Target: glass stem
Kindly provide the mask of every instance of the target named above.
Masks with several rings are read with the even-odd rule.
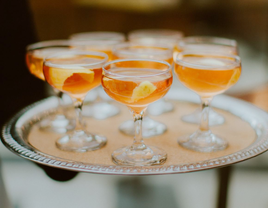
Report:
[[[201,105],[202,103],[201,108],[202,112],[201,113],[201,117],[199,129],[201,131],[209,131],[209,111],[210,103],[212,99],[211,97],[201,97]]]
[[[100,103],[105,102],[103,98],[101,97],[101,93],[102,87],[100,86],[96,88],[97,92],[97,96],[96,100]]]
[[[63,94],[61,91],[58,96],[58,110],[60,115],[64,115],[63,99]]]
[[[63,93],[60,91],[56,89],[53,89],[58,101],[58,105],[57,110],[58,108],[58,114],[61,115],[66,115],[64,114],[63,103],[63,98],[62,100],[63,96]]]
[[[82,111],[83,101],[78,99],[74,99],[73,101],[75,109],[76,115],[76,124],[75,131],[82,131],[83,129],[82,115]]]
[[[144,111],[142,111],[139,113],[132,112],[133,114],[134,124],[134,128],[135,132],[134,141],[131,147],[132,150],[142,150],[146,149],[146,146],[143,141],[142,132],[142,122],[144,114]]]

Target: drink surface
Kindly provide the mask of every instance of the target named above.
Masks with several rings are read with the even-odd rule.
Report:
[[[162,66],[163,66],[163,64],[156,62],[134,61],[136,62],[130,63],[126,63],[122,62],[117,64],[119,66],[124,67],[122,66],[128,67],[145,68],[158,68]],[[127,56],[119,56],[113,55],[113,60],[122,59],[134,58],[132,59],[139,58],[150,59],[150,58],[143,56],[145,57],[139,56],[141,57]],[[168,62],[170,64],[174,63],[173,62],[173,57],[165,59],[163,59],[154,58],[154,60],[160,60]]]
[[[175,63],[175,73],[180,81],[187,87],[197,93],[201,96],[208,97],[213,96],[219,94],[223,92],[235,84],[238,80],[240,76],[241,72],[241,65],[234,65],[234,60],[222,57],[222,58],[203,57],[187,56],[182,59],[185,63],[186,64],[179,63]],[[195,64],[199,66],[199,67],[191,65],[190,64]],[[187,65],[186,63],[191,63]]]
[[[162,29],[147,29],[143,30],[139,30],[133,31],[129,33],[128,38],[130,42],[139,43],[148,43],[153,44],[157,43],[157,44],[161,43],[162,44],[166,44],[171,47],[173,48],[179,40],[183,37],[183,33],[179,31],[170,30]]]
[[[233,55],[237,55],[238,54],[237,47],[233,46],[223,45],[212,44],[198,43],[186,43],[185,45],[181,46],[176,46],[174,51],[175,53],[179,53],[183,51],[189,50],[190,51],[200,51],[207,52],[224,53]]]
[[[113,69],[112,71],[115,75],[104,76],[102,80],[102,84],[106,92],[109,96],[115,100],[124,104],[131,108],[133,111],[138,112],[144,109],[148,105],[164,96],[168,91],[171,86],[172,82],[172,73],[162,73],[160,76],[161,71],[153,69],[133,68],[121,68],[119,69]]]
[[[82,47],[72,47],[73,49],[87,51],[91,51],[102,52],[108,55],[108,61],[111,61],[113,56],[112,53],[112,49],[110,48],[106,48],[108,47],[103,48],[84,46],[80,46]]]
[[[173,63],[172,52],[169,48],[166,48],[154,46],[137,46],[133,45],[135,46],[128,46],[120,48],[116,48],[113,53],[113,60],[120,59],[138,58],[139,60],[140,58],[147,59],[153,59],[158,60],[165,61],[171,64]],[[150,68],[150,66],[147,67]],[[154,64],[156,63],[151,63]]]
[[[67,93],[72,97],[78,99],[82,99],[86,96],[87,92],[96,87],[100,85],[101,82],[102,70],[100,67],[92,68],[85,67],[76,65],[75,63],[81,63],[81,59],[84,63],[88,63],[88,64],[96,62],[96,59],[92,58],[80,58],[75,57],[72,59],[65,60],[57,59],[51,60],[47,63],[45,63],[44,68],[44,75],[46,80],[50,85],[59,90],[63,92]]]
[[[53,53],[60,52],[65,50],[67,49],[63,47],[61,48],[47,48],[30,51],[26,54],[26,60],[27,66],[30,72],[31,73],[38,78],[42,80],[46,80],[45,79],[43,72],[43,59],[47,56]]]
[[[111,61],[112,59],[112,50],[110,49],[96,49],[94,48],[90,49],[90,48],[87,50],[92,51],[102,52],[108,55],[108,61]]]
[[[106,41],[102,41],[98,40],[100,41],[75,41],[71,42],[71,48],[76,50],[83,51],[91,51],[102,52],[108,55],[108,59],[109,61],[112,60],[112,51],[113,47],[117,44],[121,42],[119,41],[108,40]]]

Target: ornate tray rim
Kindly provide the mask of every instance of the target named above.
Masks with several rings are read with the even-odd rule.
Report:
[[[21,157],[40,164],[62,169],[73,171],[114,175],[150,175],[173,174],[191,172],[210,169],[219,167],[223,167],[231,164],[238,163],[256,156],[268,150],[268,113],[257,107],[251,104],[241,100],[224,95],[218,95],[213,102],[213,106],[227,111],[239,117],[249,123],[256,133],[257,138],[253,144],[242,150],[229,155],[193,163],[155,166],[136,166],[134,167],[128,166],[108,165],[94,164],[72,161],[46,154],[37,150],[23,139],[22,131],[19,131],[15,128],[17,123],[20,118],[33,108],[47,102],[51,102],[52,98],[48,98],[34,103],[24,108],[14,116],[3,126],[1,139],[4,145],[13,153]],[[198,97],[195,97],[190,93],[183,91],[173,91],[166,97],[179,101],[198,102]]]

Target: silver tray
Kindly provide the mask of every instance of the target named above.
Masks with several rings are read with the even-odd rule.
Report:
[[[31,161],[44,165],[73,171],[93,173],[103,174],[126,175],[148,175],[169,174],[173,174],[191,172],[221,167],[243,161],[249,159],[267,151],[268,147],[268,114],[264,111],[249,103],[224,95],[216,96],[213,102],[213,106],[229,112],[250,124],[250,125],[255,131],[256,135],[256,139],[252,144],[238,152],[220,157],[215,158],[194,163],[179,164],[155,166],[132,167],[128,166],[94,164],[72,161],[46,154],[36,149],[28,143],[27,136],[32,125],[40,119],[40,113],[41,111],[43,116],[54,108],[56,103],[54,98],[49,98],[35,103],[25,108],[18,113],[3,126],[1,139],[4,145],[15,154]],[[199,99],[191,93],[183,91],[178,92],[178,90],[169,92],[168,97],[175,100],[198,103]]]

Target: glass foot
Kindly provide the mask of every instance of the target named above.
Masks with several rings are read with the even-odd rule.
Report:
[[[39,126],[40,130],[49,132],[60,133],[66,133],[66,132],[74,129],[75,127],[75,120],[66,118],[64,115],[52,115],[45,118],[39,122]]]
[[[97,103],[92,106],[86,106],[86,104],[83,108],[83,114],[84,116],[93,117],[100,120],[104,119],[117,115],[120,111],[120,109],[118,107],[108,103],[104,102],[99,102],[101,103]]]
[[[132,149],[130,145],[127,147],[121,148],[117,150],[112,153],[112,158],[113,162],[119,165],[138,166],[159,165],[163,164],[167,159],[167,155],[166,152],[156,147],[150,146],[146,146],[145,149],[137,150]]]
[[[211,152],[223,150],[227,148],[228,144],[225,140],[211,133],[211,131],[207,131],[203,132],[199,130],[190,135],[186,136],[179,137],[178,141],[179,145],[180,145],[188,149],[189,149],[200,152]]]
[[[57,139],[56,146],[60,149],[66,151],[82,152],[91,151],[98,149],[106,145],[107,141],[106,137],[98,135],[92,134],[87,133],[83,131],[75,131],[71,134],[69,134],[64,136],[58,140]]]
[[[144,117],[142,125],[142,136],[145,138],[163,134],[167,129],[166,125],[152,119],[147,116],[145,117]],[[129,120],[124,122],[119,126],[119,129],[122,133],[133,136],[134,134],[134,124],[133,120]]]
[[[149,114],[156,116],[161,115],[161,114],[169,112],[174,110],[174,105],[172,103],[168,102],[163,99],[159,99],[161,100],[155,102],[149,105],[148,110],[147,110]]]
[[[209,112],[209,126],[220,125],[224,123],[225,121],[224,117],[222,116],[216,112],[210,107]],[[199,107],[194,113],[187,115],[186,115],[182,117],[182,121],[190,123],[199,124],[201,119],[201,110]]]

